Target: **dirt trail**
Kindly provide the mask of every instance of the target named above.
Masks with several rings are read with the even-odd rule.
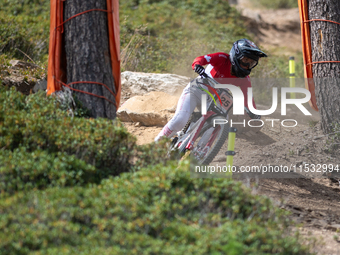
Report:
[[[323,135],[318,124],[316,126],[304,125],[288,130],[284,128],[263,128],[256,136],[248,137],[242,134],[238,136],[235,146],[238,154],[235,158],[235,165],[262,165],[271,164],[288,166],[292,165],[303,171],[296,178],[284,179],[258,179],[258,186],[256,191],[260,194],[268,196],[275,202],[279,204],[283,203],[283,207],[292,212],[292,218],[298,223],[304,224],[298,229],[303,235],[315,238],[322,241],[317,244],[314,251],[318,254],[340,254],[340,240],[339,236],[340,226],[340,198],[339,175],[332,174],[332,179],[323,178],[322,173],[307,171],[302,166],[306,164],[326,164],[340,167],[340,153],[339,149],[331,154],[327,151],[329,139]],[[242,10],[243,15],[248,16],[248,31],[254,34],[261,44],[268,47],[272,47],[290,54],[292,52],[301,51],[300,22],[298,9],[278,10],[259,10],[248,0],[238,0],[238,9]],[[217,155],[214,164],[219,163]],[[246,184],[252,182],[248,180],[243,180]],[[227,150],[223,147],[222,152]],[[219,156],[222,161],[223,156]]]
[[[297,170],[291,174],[290,178],[261,179],[257,178],[248,178],[241,179],[245,184],[251,186],[257,183],[257,186],[253,192],[270,197],[275,203],[292,212],[292,218],[298,223],[303,224],[299,229],[304,235],[314,237],[323,241],[315,247],[316,254],[340,254],[340,243],[333,238],[337,236],[340,229],[340,189],[339,185],[340,173],[333,172],[331,179],[327,178],[323,172],[321,164],[325,164],[340,167],[339,150],[335,151],[331,154],[328,152],[327,137],[323,135],[318,124],[313,127],[302,125],[290,129],[277,126],[276,127],[266,126],[259,132],[255,135],[250,137],[244,134],[238,134],[236,140],[235,148],[237,154],[234,159],[234,166],[283,166],[292,167]],[[220,165],[225,164],[226,157],[224,155],[228,145],[224,145],[219,154],[211,164]],[[312,172],[312,166],[308,172],[305,163],[309,166],[320,164],[320,168],[316,167],[316,171]]]
[[[285,54],[289,55],[302,50],[301,34],[299,12],[298,8],[273,10],[260,9],[248,0],[238,0],[238,4],[236,7],[242,14],[246,23],[248,32],[253,35],[257,43],[263,47],[272,49],[281,54]]]
[[[266,179],[250,178],[241,180],[247,185],[253,188],[253,192],[270,197],[276,204],[292,212],[292,217],[296,222],[302,224],[295,227],[305,236],[314,238],[318,240],[314,250],[317,254],[340,254],[340,191],[339,182],[340,176],[333,175],[326,179],[323,173],[306,171],[305,164],[326,164],[340,167],[339,149],[329,153],[329,138],[323,135],[318,124],[312,121],[308,124],[300,124],[294,128],[285,128],[278,124],[274,127],[266,125],[257,135],[237,134],[235,147],[237,153],[234,159],[234,166],[254,166],[267,165],[288,166],[298,169],[297,173],[293,173],[297,178]],[[239,8],[243,8],[248,20],[249,30],[254,33],[262,45],[282,48],[286,53],[301,51],[301,44],[298,9],[286,10],[259,10],[253,7],[248,0],[239,0]],[[141,127],[133,123],[124,123],[128,130],[138,137],[138,144],[150,143],[162,128],[156,127]],[[221,165],[225,164],[227,146],[226,143],[212,163]]]
[[[322,135],[318,124],[313,127],[302,125],[290,129],[277,126],[272,127],[267,125],[254,135],[244,134],[237,134],[235,146],[236,155],[234,159],[234,165],[238,167],[243,166],[266,166],[264,165],[294,167],[298,170],[294,174],[294,178],[278,178],[274,179],[248,178],[239,179],[245,184],[253,188],[253,192],[270,197],[274,203],[291,212],[291,218],[299,224],[296,228],[305,236],[311,238],[316,238],[318,242],[313,251],[319,254],[340,254],[340,239],[339,235],[340,227],[340,189],[339,185],[340,175],[332,175],[331,179],[325,177],[320,166],[320,173],[308,171],[303,166],[307,164],[326,164],[340,167],[340,161],[338,156],[339,150],[330,155],[327,150],[327,137]],[[156,127],[137,127],[132,123],[124,123],[130,132],[137,136],[139,145],[151,142],[162,128]],[[226,158],[227,144],[226,143],[210,165],[225,166]],[[336,241],[333,236],[338,237]]]

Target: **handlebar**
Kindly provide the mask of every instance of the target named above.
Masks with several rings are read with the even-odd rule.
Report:
[[[205,77],[203,78],[208,78],[209,76],[205,73],[204,72],[201,76]]]

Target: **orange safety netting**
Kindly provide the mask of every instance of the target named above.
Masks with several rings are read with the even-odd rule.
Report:
[[[88,10],[73,16],[67,20],[63,21],[63,2],[66,0],[51,0],[50,6],[51,10],[50,15],[50,32],[48,70],[47,89],[47,95],[50,95],[56,91],[60,91],[63,85],[75,91],[92,95],[106,100],[113,104],[113,102],[104,97],[87,92],[71,88],[69,85],[79,83],[90,83],[104,86],[111,94],[113,94],[116,100],[116,108],[118,109],[120,101],[121,90],[120,71],[120,46],[119,23],[119,0],[107,0],[107,10],[96,9]],[[109,42],[112,71],[115,83],[115,94],[104,84],[97,82],[88,81],[74,82],[66,85],[66,71],[64,67],[66,66],[66,60],[65,51],[62,42],[63,24],[74,17],[75,17],[91,11],[100,11],[107,12],[108,16],[108,22]]]

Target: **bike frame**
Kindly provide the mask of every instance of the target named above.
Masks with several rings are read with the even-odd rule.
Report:
[[[195,142],[204,124],[208,118],[216,113],[212,111],[210,111],[206,113],[208,114],[202,116],[201,119],[200,123],[191,139],[189,141],[186,147],[185,148],[189,150],[191,150],[193,147],[193,145]]]
[[[195,130],[192,132],[186,137],[185,136],[180,140],[177,142],[177,146],[180,150],[184,148],[183,145],[185,145],[185,149],[188,150],[192,150],[194,144],[207,120],[214,115],[215,115],[219,114],[217,112],[212,110],[213,104],[213,100],[211,100],[208,107],[208,111],[207,114],[202,116],[195,124],[190,130]],[[215,128],[208,141],[208,145],[211,145],[214,140],[216,137],[220,129],[219,125],[217,128]],[[223,113],[222,109],[215,107],[221,114],[225,114],[225,118],[227,116],[229,112],[232,107],[229,108],[228,112],[224,113]],[[210,77],[206,76],[207,79],[214,84],[218,84],[219,83]],[[217,100],[216,96],[214,96],[216,101]],[[187,142],[188,138],[190,140]]]
[[[227,89],[222,89],[228,94],[224,96],[230,97],[231,101],[230,106],[226,105],[216,105],[214,104],[217,100],[222,101],[214,94],[214,100],[210,100],[209,104],[207,107],[207,114],[203,115],[195,122],[188,123],[189,126],[184,134],[179,134],[177,139],[172,148],[176,148],[182,153],[188,150],[194,150],[194,145],[206,123],[209,121],[213,121],[214,116],[219,117],[228,118],[229,113],[233,107],[232,98],[233,98],[231,92]],[[202,73],[201,77],[206,79],[207,85],[204,81],[198,83],[210,88],[214,89],[214,85],[220,84],[217,81],[207,75],[208,74]],[[205,146],[211,147],[221,129],[221,125],[217,125],[211,133]],[[248,108],[244,107],[246,112],[250,117],[250,112]],[[221,94],[220,95],[223,95],[223,91]],[[216,91],[212,90],[216,93]]]

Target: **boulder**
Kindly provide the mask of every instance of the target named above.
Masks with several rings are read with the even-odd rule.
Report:
[[[164,74],[150,73],[134,72],[126,71],[121,73],[121,78],[122,90],[129,89],[133,95],[143,95],[150,92],[155,91],[159,91],[164,92],[171,95],[180,94],[186,85],[189,83],[190,79],[189,77],[182,76],[174,74]]]
[[[124,122],[138,122],[142,125],[147,126],[164,126],[172,117],[176,109],[177,103],[180,96],[175,96],[162,92],[152,92],[142,96],[136,96],[132,97],[125,102],[119,109],[117,113],[117,117]]]

